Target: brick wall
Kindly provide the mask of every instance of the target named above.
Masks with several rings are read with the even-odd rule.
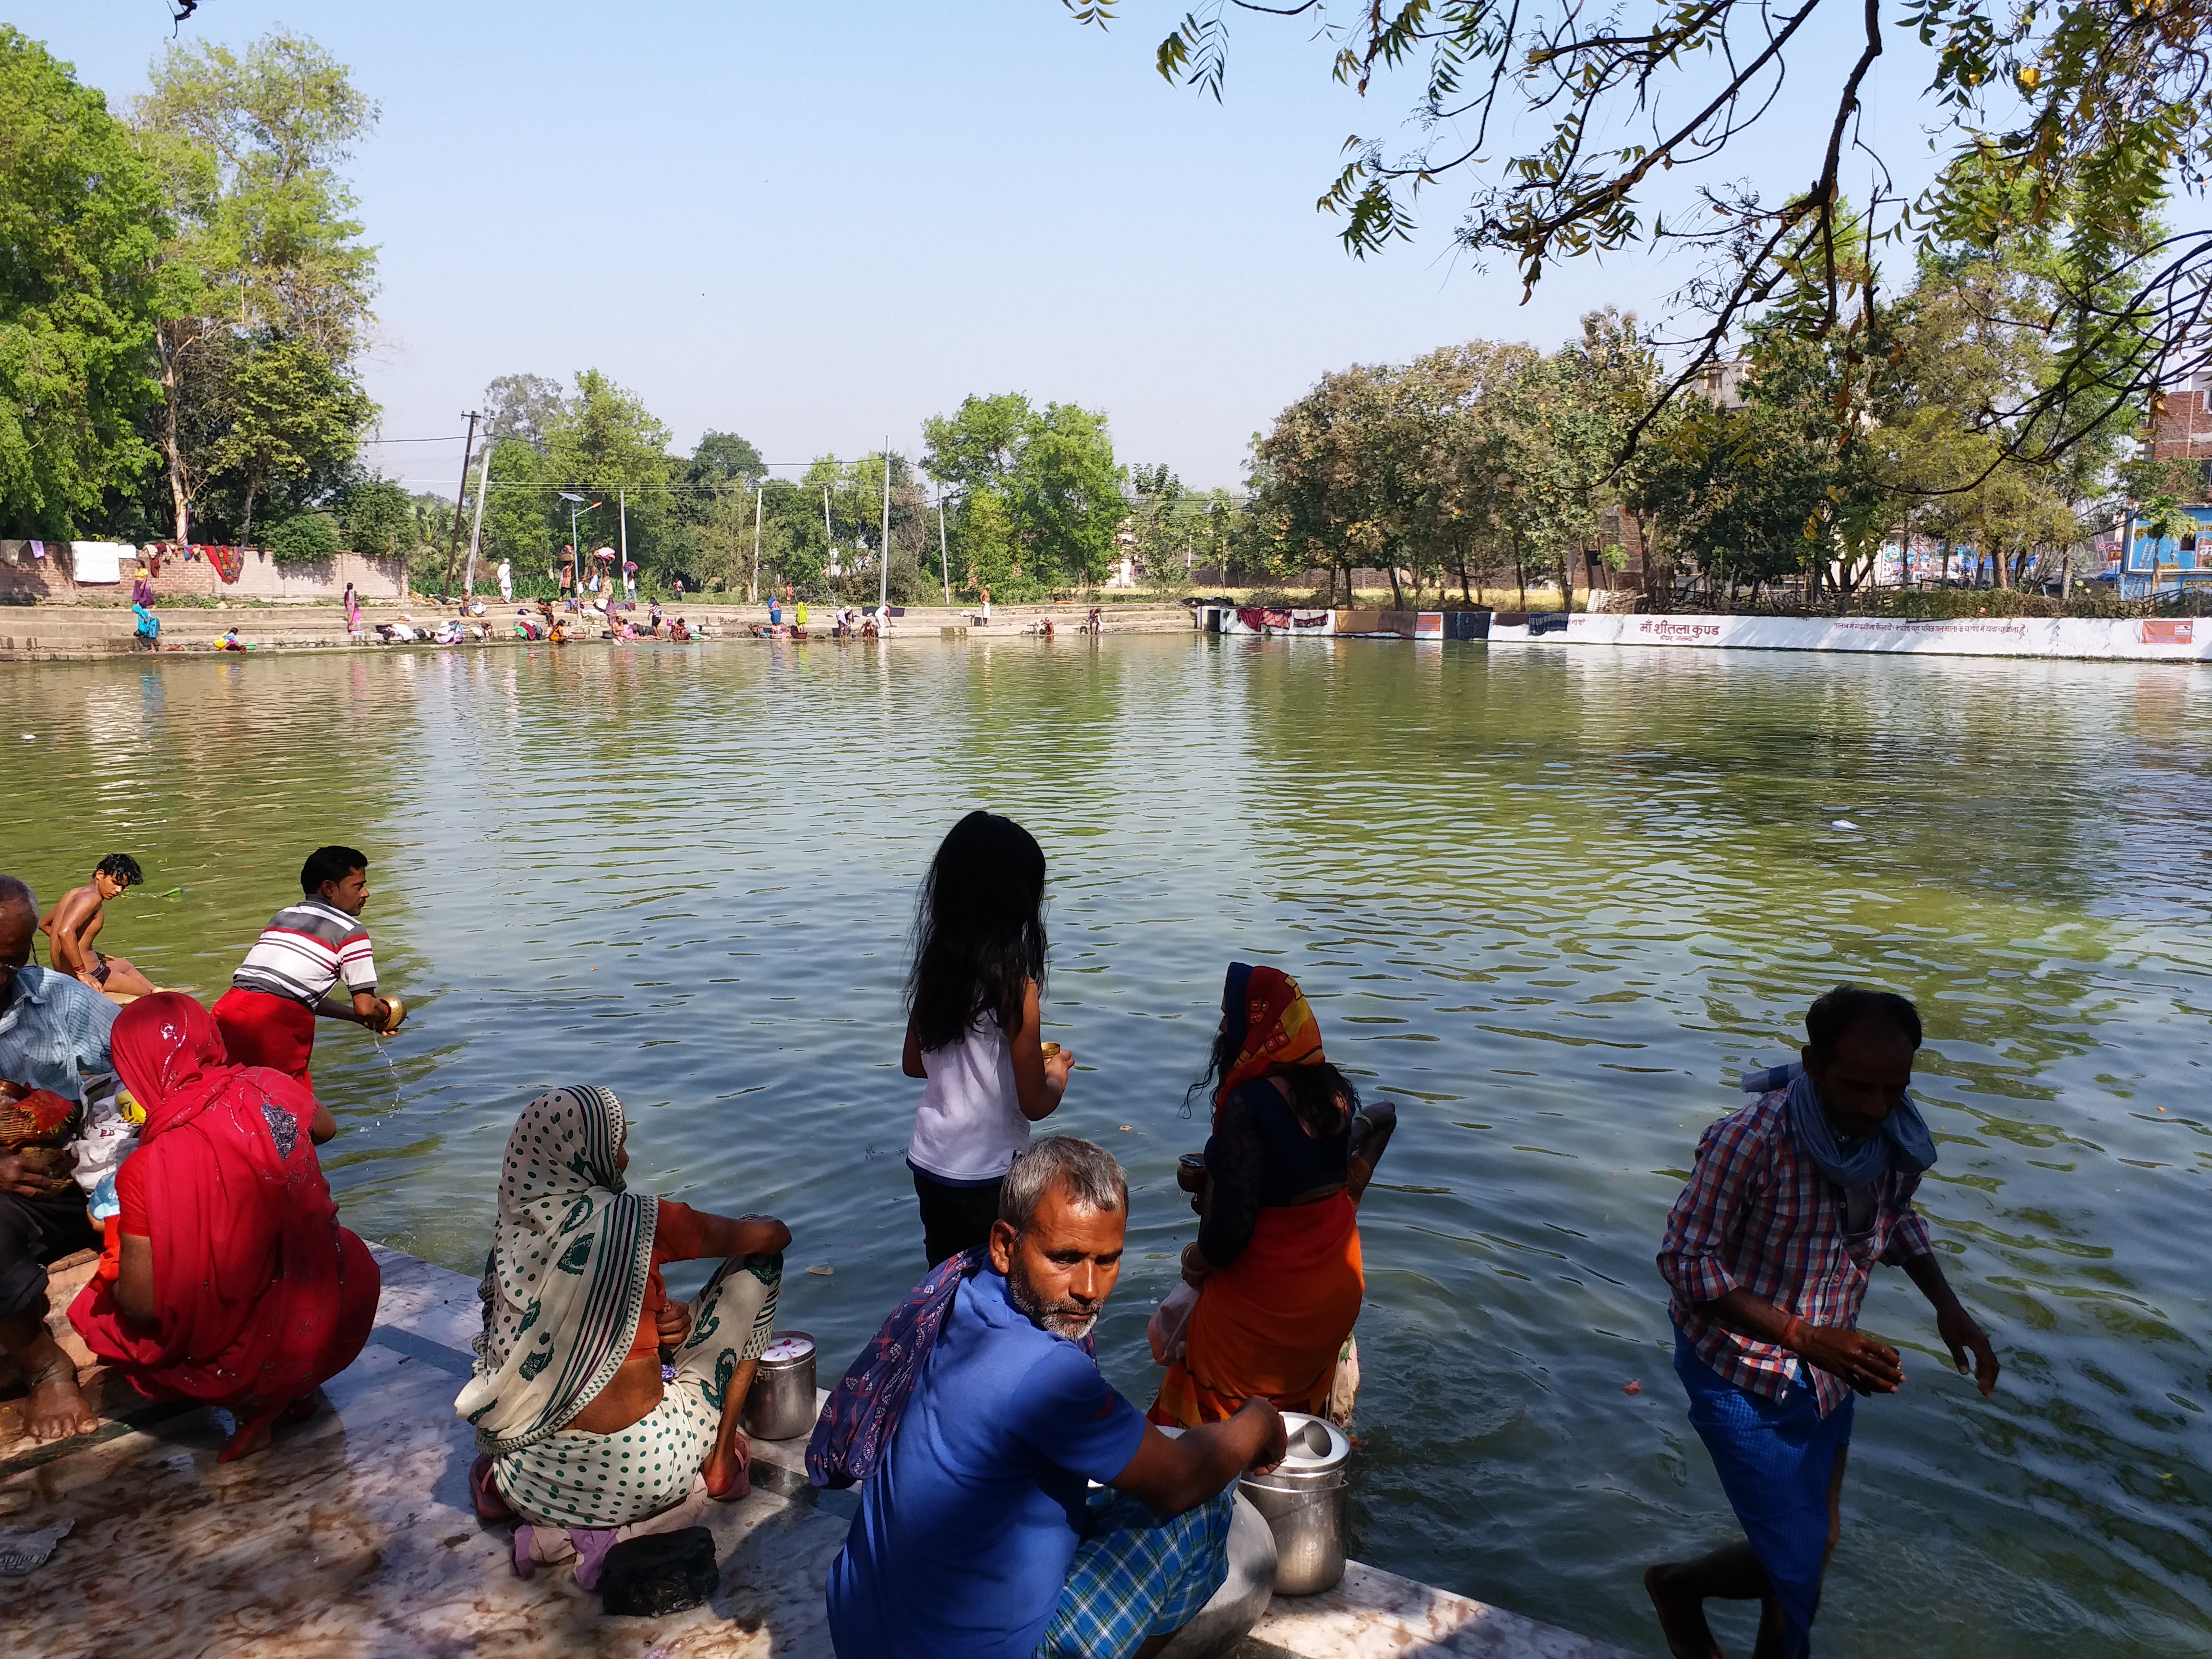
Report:
[[[236,583],[223,583],[214,565],[204,558],[162,557],[154,583],[156,597],[200,596],[249,600],[333,603],[350,581],[364,601],[403,599],[407,596],[405,561],[398,556],[380,559],[346,551],[313,563],[279,566],[264,550],[246,550]],[[136,569],[126,559],[121,583],[79,586],[74,580],[70,544],[46,542],[46,557],[35,558],[29,542],[0,539],[0,599],[52,603],[126,601]]]
[[[2206,405],[2212,394],[2201,389],[2167,391],[2154,398],[2149,434],[2154,459],[2212,459],[2212,413]]]

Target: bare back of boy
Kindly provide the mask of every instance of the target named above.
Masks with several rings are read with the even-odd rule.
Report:
[[[71,975],[94,989],[108,994],[134,996],[151,994],[156,988],[126,959],[105,956],[95,948],[94,941],[104,926],[104,904],[110,895],[104,890],[103,878],[96,874],[94,882],[67,890],[40,920],[40,930],[48,937],[54,969]]]

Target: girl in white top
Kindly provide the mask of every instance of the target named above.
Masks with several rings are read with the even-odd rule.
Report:
[[[1046,860],[1034,836],[1008,818],[979,811],[963,817],[941,843],[923,884],[918,907],[915,951],[907,984],[909,1019],[902,1064],[906,1075],[927,1079],[907,1157],[920,1202],[927,1257],[933,1267],[961,1250],[983,1248],[996,1218],[999,1189],[1013,1160],[1029,1144],[1030,1125],[1054,1111],[1066,1087],[1073,1052],[1059,1048],[1048,1058],[1041,1041],[1040,996],[1047,943],[1042,913]]]

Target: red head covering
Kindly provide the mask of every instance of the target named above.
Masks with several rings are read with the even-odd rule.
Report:
[[[191,1400],[238,1408],[241,1425],[271,1416],[351,1361],[372,1323],[379,1278],[364,1247],[341,1229],[308,1133],[317,1109],[312,1093],[280,1072],[230,1064],[214,1018],[189,995],[164,992],[141,997],[118,1016],[110,1039],[117,1069],[148,1116],[128,1171],[144,1195],[143,1222],[152,1246],[155,1320],[152,1329],[125,1324],[107,1280],[95,1279],[70,1310],[85,1340],[150,1398]]]
[[[1222,1077],[1215,1095],[1217,1104],[1244,1084],[1262,1077],[1278,1066],[1322,1063],[1325,1058],[1317,1022],[1295,980],[1273,967],[1231,963],[1225,980],[1223,1005],[1224,1031],[1233,1041],[1235,1058]]]
[[[200,1115],[240,1068],[230,1066],[221,1031],[212,1015],[192,997],[179,992],[158,992],[140,998],[118,1014],[110,1036],[111,1051],[118,1075],[148,1115],[140,1136],[143,1143]]]

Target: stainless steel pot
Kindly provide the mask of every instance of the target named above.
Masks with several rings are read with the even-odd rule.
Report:
[[[771,1441],[788,1440],[810,1432],[817,1420],[816,1344],[805,1332],[776,1332],[761,1358],[741,1413],[741,1425],[749,1435]]]
[[[1335,1587],[1345,1573],[1344,1514],[1346,1466],[1351,1449],[1348,1438],[1325,1419],[1288,1412],[1283,1414],[1291,1447],[1282,1464],[1269,1474],[1244,1476],[1239,1486],[1268,1523],[1277,1547],[1276,1595],[1292,1596],[1312,1595]]]

